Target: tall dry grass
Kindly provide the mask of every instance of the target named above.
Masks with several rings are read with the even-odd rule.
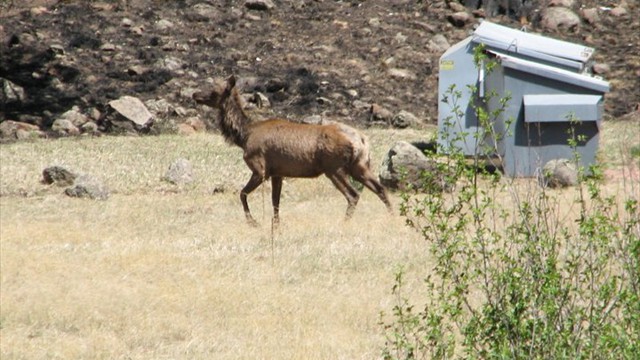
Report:
[[[281,211],[282,227],[273,237],[269,226],[271,214],[269,188],[258,189],[249,199],[262,228],[254,229],[246,226],[237,191],[249,176],[238,150],[225,144],[219,136],[210,134],[190,137],[109,137],[8,144],[0,146],[0,259],[1,271],[0,358],[5,359],[77,358],[130,359],[368,359],[378,357],[382,343],[378,313],[392,308],[390,291],[394,272],[402,263],[418,285],[430,262],[419,236],[407,228],[399,215],[389,216],[376,196],[366,190],[351,222],[342,222],[347,203],[326,179],[285,181]],[[60,188],[40,184],[41,171],[49,165],[60,165],[101,178],[113,192],[107,202],[67,198]],[[192,161],[197,181],[181,189],[160,180],[169,164],[180,156]],[[395,139],[416,139],[426,136],[418,132],[387,132],[380,130],[370,132],[377,164]],[[214,189],[226,188],[226,192],[213,194]]]
[[[237,193],[249,176],[238,149],[226,145],[219,135],[127,137],[64,139],[0,145],[0,358],[5,359],[355,359],[379,358],[384,341],[378,313],[390,311],[395,302],[390,290],[398,267],[404,266],[407,298],[425,299],[421,281],[433,265],[421,236],[408,229],[399,215],[389,216],[376,196],[366,190],[351,222],[342,222],[347,203],[326,178],[285,180],[281,206],[282,226],[273,236],[269,225],[271,214],[269,185],[260,188],[248,199],[262,227],[256,229],[246,226]],[[43,168],[56,164],[101,178],[113,192],[107,201],[73,199],[62,195],[62,189],[39,183]],[[621,157],[616,149],[640,139],[636,124],[607,123],[603,133],[600,158],[607,168],[624,175],[611,183],[611,192],[627,188],[623,183],[637,178],[637,163]],[[368,130],[376,165],[396,140],[423,140],[431,137],[431,131]],[[197,181],[182,188],[160,181],[170,163],[180,156],[192,161]],[[534,181],[518,180],[524,193],[536,186]],[[560,199],[571,199],[571,190],[557,192]],[[570,201],[558,201],[559,206],[573,206]],[[399,205],[398,195],[392,195],[392,202]]]

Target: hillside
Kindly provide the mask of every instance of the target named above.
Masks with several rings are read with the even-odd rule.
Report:
[[[194,90],[205,85],[211,77],[235,74],[242,78],[246,93],[263,92],[271,104],[269,114],[297,117],[319,114],[359,125],[368,125],[372,104],[393,113],[404,110],[414,113],[423,124],[436,123],[438,58],[445,49],[466,37],[486,14],[483,8],[466,10],[458,3],[438,1],[394,0],[347,1],[321,0],[235,0],[215,1],[193,0],[169,1],[148,0],[110,1],[5,0],[0,3],[0,76],[3,80],[4,98],[0,98],[0,120],[16,120],[49,129],[54,120],[74,106],[98,125],[97,131],[107,131],[101,123],[108,102],[123,95],[133,95],[144,101],[163,100],[154,113],[161,120],[180,123],[193,116],[202,116],[189,96]],[[561,1],[533,1],[521,19],[507,9],[498,8],[489,20],[516,28],[526,23],[528,31],[587,45],[596,48],[597,72],[611,83],[612,89],[606,100],[606,119],[615,119],[636,111],[640,102],[640,17],[637,2],[603,5],[600,0]],[[542,24],[542,11],[549,5],[567,5],[580,19],[579,24],[552,29]],[[469,15],[461,22],[451,18],[461,10]]]

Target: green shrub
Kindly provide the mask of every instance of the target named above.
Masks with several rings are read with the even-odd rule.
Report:
[[[479,148],[471,167],[460,150],[453,147],[446,150],[449,161],[442,165],[454,170],[458,190],[451,193],[435,191],[422,195],[404,194],[401,210],[408,224],[422,234],[435,263],[424,279],[428,296],[420,308],[409,302],[403,291],[403,270],[398,271],[393,288],[397,301],[390,315],[381,314],[381,322],[386,338],[383,354],[384,359],[633,359],[640,353],[640,209],[637,194],[606,196],[599,179],[597,166],[588,170],[594,176],[581,176],[575,194],[574,211],[559,211],[572,207],[556,192],[535,186],[523,192],[516,181],[479,169],[484,156],[495,153],[491,147]],[[486,144],[486,138],[499,139],[500,134],[492,134],[491,122],[502,110],[490,113],[479,105],[475,110],[484,130],[474,135],[478,144]],[[455,100],[461,96],[457,89],[451,87],[443,99],[453,108],[455,116],[463,116]],[[490,64],[479,49],[476,63]],[[579,141],[569,134],[572,147]],[[503,109],[510,100],[502,98]]]

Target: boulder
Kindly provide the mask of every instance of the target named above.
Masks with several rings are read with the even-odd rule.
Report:
[[[440,54],[444,53],[447,49],[449,49],[451,45],[450,44],[445,36],[441,34],[435,34],[429,41],[427,45],[429,51],[433,53]]]
[[[24,139],[45,137],[44,131],[43,133],[38,126],[28,123],[10,120],[6,120],[1,122],[0,123],[0,139],[19,140]]]
[[[568,159],[562,158],[560,159],[554,159],[547,162],[543,167],[541,176],[538,178],[540,186],[545,187],[558,188],[572,186],[576,185],[578,181],[578,172],[574,163]]]
[[[187,19],[193,21],[197,21],[204,22],[216,19],[219,14],[219,10],[214,6],[209,4],[203,3],[196,4],[185,14]]]
[[[442,166],[435,160],[426,156],[422,150],[410,143],[403,141],[399,141],[390,149],[383,161],[379,177],[382,184],[392,190],[413,190],[422,192],[445,191],[452,191],[454,183],[441,171]]]
[[[581,14],[585,21],[590,24],[595,26],[599,24],[600,23],[600,19],[599,15],[598,10],[597,8],[587,8],[581,10]]]
[[[168,169],[163,178],[163,180],[171,183],[177,185],[184,185],[193,182],[193,169],[192,165],[188,160],[183,158],[179,158],[170,165]]]
[[[67,120],[71,122],[75,127],[80,127],[91,120],[88,117],[80,112],[78,107],[74,106],[72,109],[65,112],[59,116],[57,120]]]
[[[465,11],[460,11],[462,12],[456,12],[447,16],[447,20],[454,26],[459,28],[463,27],[467,24],[472,22],[474,19],[472,15]]]
[[[64,118],[59,118],[54,121],[51,128],[52,131],[61,136],[72,136],[80,134],[80,130],[74,125],[72,121]]]
[[[390,68],[387,72],[390,77],[400,80],[410,80],[412,81],[417,79],[417,76],[411,71],[406,69],[394,68]]]
[[[405,128],[412,127],[418,124],[419,122],[418,118],[413,114],[404,110],[402,110],[394,116],[391,121],[392,126],[396,128]]]
[[[561,30],[571,30],[577,28],[580,24],[580,17],[576,13],[569,9],[564,7],[548,7],[543,11],[542,15],[542,19],[541,23],[543,27],[547,29],[556,31]]]
[[[551,0],[548,6],[553,7],[553,6],[560,7],[572,8],[575,4],[575,0]]]
[[[107,200],[110,195],[109,191],[105,184],[98,179],[90,175],[80,175],[75,180],[72,187],[67,188],[64,192],[67,196],[81,198],[87,198],[95,200]]]
[[[135,97],[129,96],[122,96],[124,97],[109,102],[110,111],[105,118],[105,121],[110,128],[123,130],[126,132],[147,132],[153,123],[153,116],[141,100]]]
[[[68,186],[72,185],[76,179],[77,175],[69,170],[63,167],[59,166],[51,166],[44,169],[42,175],[43,176],[42,183],[50,185],[54,184],[61,187]]]
[[[628,11],[625,7],[621,6],[617,6],[610,11],[610,13],[612,16],[619,17],[624,16],[628,14]]]
[[[245,7],[251,10],[267,11],[272,9],[276,6],[275,5],[272,0],[247,0],[245,3]]]
[[[25,92],[24,88],[4,78],[0,78],[0,103],[7,104],[13,102],[23,102],[25,99]]]

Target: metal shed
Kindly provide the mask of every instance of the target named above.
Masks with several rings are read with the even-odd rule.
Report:
[[[560,158],[574,158],[573,150],[569,144],[570,130],[580,139],[577,148],[581,163],[585,168],[594,163],[598,144],[604,94],[609,91],[609,83],[589,74],[594,49],[587,47],[516,30],[484,21],[471,36],[448,49],[440,58],[439,87],[438,148],[440,152],[446,152],[453,146],[460,148],[465,155],[475,155],[490,147],[502,157],[504,170],[507,175],[519,177],[535,176],[548,160]],[[486,133],[479,124],[473,104],[484,107],[488,112],[501,108],[500,99],[508,96],[510,100],[502,112],[491,123],[495,133],[500,135],[493,138],[477,136]],[[480,44],[484,44],[486,54],[497,61],[497,65],[490,73],[475,67],[473,58],[474,50]],[[459,91],[459,98],[453,99],[449,91],[452,87]],[[456,115],[454,100],[463,116]],[[469,85],[477,88],[476,94],[468,90]],[[579,120],[572,124],[571,119]]]

